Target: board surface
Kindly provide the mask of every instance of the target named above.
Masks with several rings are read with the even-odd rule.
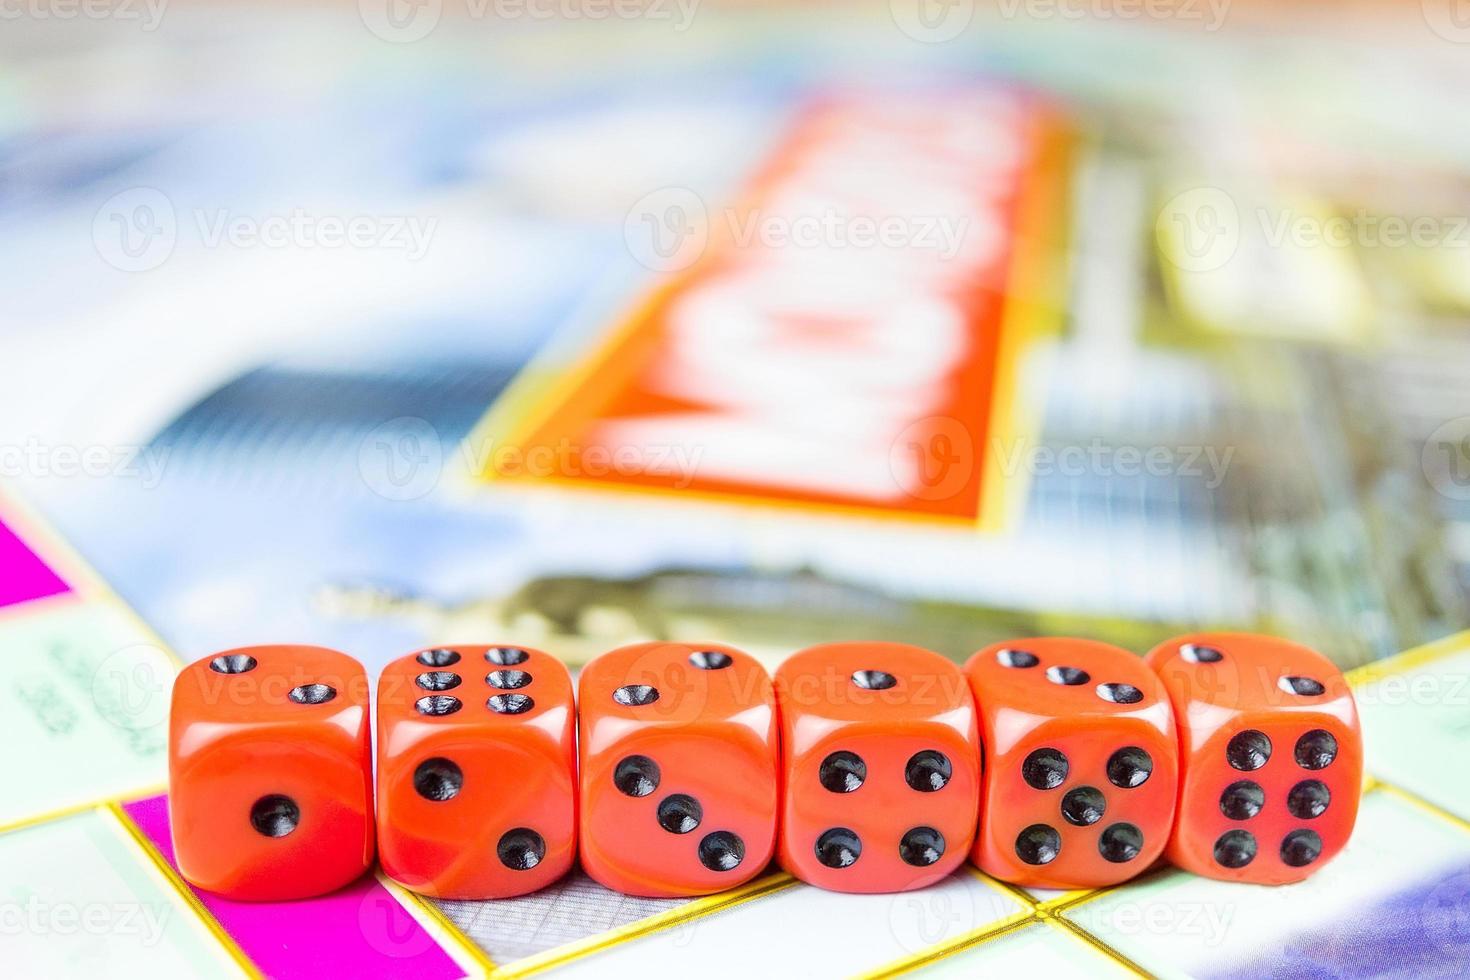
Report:
[[[10,796],[0,836],[0,877],[19,937],[18,962],[53,975],[82,977],[134,961],[163,976],[229,968],[248,975],[303,979],[338,972],[393,977],[521,976],[551,970],[570,976],[634,975],[646,970],[737,977],[767,969],[773,960],[812,976],[882,975],[911,969],[964,976],[1043,964],[1063,975],[1124,974],[1254,976],[1319,963],[1347,976],[1371,976],[1407,965],[1426,975],[1450,975],[1470,952],[1462,923],[1470,910],[1470,796],[1435,761],[1462,753],[1470,736],[1462,721],[1470,668],[1470,632],[1359,670],[1352,677],[1363,713],[1370,774],[1355,838],[1336,861],[1302,884],[1270,889],[1214,882],[1166,869],[1104,892],[1030,894],[967,868],[939,886],[902,896],[854,896],[823,892],[775,872],[733,892],[690,901],[633,899],[614,895],[577,873],[545,892],[514,900],[428,902],[374,876],[322,899],[276,904],[235,903],[190,889],[172,867],[165,796],[148,787],[163,777],[161,747],[132,721],[149,713],[141,708],[111,726],[90,716],[116,719],[118,696],[40,698],[36,691],[73,694],[79,669],[120,682],[121,702],[142,705],[176,663],[127,610],[49,531],[7,499],[0,516],[28,588],[10,585],[13,600],[0,613],[0,647],[30,663],[67,649],[71,682],[26,674],[7,687],[53,709],[43,760],[72,759],[67,787],[30,781],[35,795]],[[3,738],[36,740],[33,716],[8,711]],[[97,650],[141,650],[152,655],[128,657],[129,673],[115,677]],[[105,769],[90,764],[100,752],[115,757]]]
[[[514,976],[537,974],[1051,974],[1461,976],[1470,957],[1470,788],[1447,769],[1470,732],[1470,267],[1462,221],[1470,158],[1463,136],[1464,40],[1433,2],[1394,20],[1275,21],[1263,4],[1185,4],[1160,22],[1068,18],[1069,4],[934,5],[926,22],[904,1],[831,5],[654,4],[643,18],[495,19],[430,2],[394,21],[369,0],[341,5],[120,5],[148,19],[7,18],[0,45],[0,745],[0,943],[23,975]],[[171,866],[164,767],[168,682],[179,664],[228,647],[291,639],[344,649],[375,670],[407,650],[466,641],[526,643],[579,663],[627,641],[720,639],[774,664],[793,649],[845,637],[913,642],[957,659],[1008,636],[1076,633],[1137,650],[1202,626],[1280,633],[1319,647],[1352,674],[1366,728],[1368,780],[1359,831],[1343,856],[1298,887],[1246,890],[1163,870],[1106,893],[1024,893],[968,871],[916,895],[834,897],[772,873],[733,893],[683,903],[616,896],[577,873],[537,895],[496,902],[426,902],[376,877],[313,902],[245,907],[189,890]]]

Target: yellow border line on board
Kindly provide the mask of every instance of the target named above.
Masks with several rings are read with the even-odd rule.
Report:
[[[462,955],[454,957],[468,975],[488,977],[498,968],[486,952],[457,926],[446,914],[426,898],[408,889],[391,879],[379,868],[374,871],[375,878],[426,931],[444,948],[447,943]]]
[[[1373,791],[1381,791],[1456,826],[1458,829],[1470,831],[1470,821],[1418,795],[1395,784],[1379,779],[1374,779]]]
[[[784,872],[776,872],[732,890],[695,899],[678,907],[578,941],[521,959],[500,968],[495,974],[496,978],[516,978],[529,976],[668,929],[688,921],[702,918],[757,899],[783,891],[797,883],[796,879]]]
[[[0,835],[2,835],[40,825],[88,811],[107,807],[125,801],[147,798],[166,793],[167,789],[166,785],[156,784],[128,790],[99,799],[94,799],[81,803],[69,805],[0,825]]]
[[[1038,921],[1038,907],[1033,897],[1017,887],[988,875],[967,861],[962,866],[962,871],[1018,905],[1019,910],[944,942],[939,943],[860,975],[861,980],[875,980],[906,973],[1021,928]]]
[[[872,971],[859,974],[857,980],[881,980],[906,973],[970,949],[989,941],[1039,923],[1041,919],[1034,910],[1026,910],[1013,914],[961,935],[946,943],[942,943],[889,963]]]
[[[1404,673],[1410,670],[1462,652],[1470,653],[1470,630],[1465,630],[1419,646],[1381,660],[1373,661],[1348,671],[1345,677],[1351,687],[1358,688],[1377,681]]]
[[[1065,892],[1061,895],[1038,903],[1037,907],[1039,911],[1050,913],[1068,908],[1092,897],[1097,893],[1098,889],[1079,889]]]
[[[1047,927],[1083,944],[1088,949],[1113,961],[1125,970],[1142,977],[1150,978],[1154,976],[1131,959],[1080,926],[1058,915],[1054,915],[1043,911],[1040,915],[1040,919]]]
[[[1077,938],[1101,954],[1108,957],[1121,967],[1136,976],[1151,980],[1155,975],[1086,929],[1060,915],[1043,912],[1039,914],[1041,918]]]
[[[161,854],[155,845],[131,819],[117,802],[98,808],[109,813],[142,851],[147,860],[162,874],[178,895],[194,912],[202,924],[220,944],[225,952],[239,965],[246,975],[257,980],[265,980],[265,976],[222,925],[204,905],[198,896]]]

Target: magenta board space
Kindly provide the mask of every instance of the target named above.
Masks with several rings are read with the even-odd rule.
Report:
[[[287,980],[331,975],[388,977],[409,980],[453,980],[466,974],[382,884],[369,875],[348,887],[324,897],[289,903],[249,903],[232,901],[206,892],[196,892],[203,904],[259,969],[269,977]],[[173,859],[165,795],[124,804],[123,810],[172,866]]]
[[[70,591],[68,585],[29,548],[10,528],[0,521],[0,607]]]

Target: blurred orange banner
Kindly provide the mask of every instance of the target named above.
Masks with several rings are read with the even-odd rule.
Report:
[[[1056,310],[1048,287],[1057,258],[1067,139],[1062,120],[1050,107],[1014,90],[975,85],[911,92],[841,92],[810,102],[735,206],[715,208],[683,188],[666,188],[644,197],[628,220],[628,242],[636,258],[667,279],[579,365],[540,394],[514,427],[513,454],[479,454],[482,476],[539,479],[606,488],[676,490],[688,496],[955,521],[992,527],[1004,524],[1023,475],[1005,473],[1006,447],[1019,444],[1016,379],[1019,355]]]

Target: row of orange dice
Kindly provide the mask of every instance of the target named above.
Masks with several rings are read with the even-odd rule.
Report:
[[[1263,636],[1221,633],[1176,637],[1143,657],[1088,639],[1034,638],[987,646],[962,668],[934,652],[895,643],[833,643],[795,653],[772,676],[751,656],[728,646],[649,643],[612,650],[582,670],[576,699],[566,666],[546,652],[513,646],[463,646],[422,650],[389,664],[378,684],[376,792],[372,762],[369,683],[360,663],[316,646],[270,646],[235,650],[192,664],[175,683],[171,718],[170,799],[175,853],[182,875],[199,887],[243,900],[280,900],[325,893],[357,878],[378,858],[384,873],[421,894],[450,898],[503,898],[543,888],[579,862],[589,875],[609,888],[640,896],[694,896],[735,887],[777,863],[802,881],[842,892],[888,892],[924,887],[953,872],[967,858],[998,879],[1029,887],[1068,889],[1116,885],[1164,858],[1211,878],[1275,884],[1303,879],[1343,847],[1355,822],[1362,775],[1361,734],[1351,693],[1330,660],[1298,644]]]

